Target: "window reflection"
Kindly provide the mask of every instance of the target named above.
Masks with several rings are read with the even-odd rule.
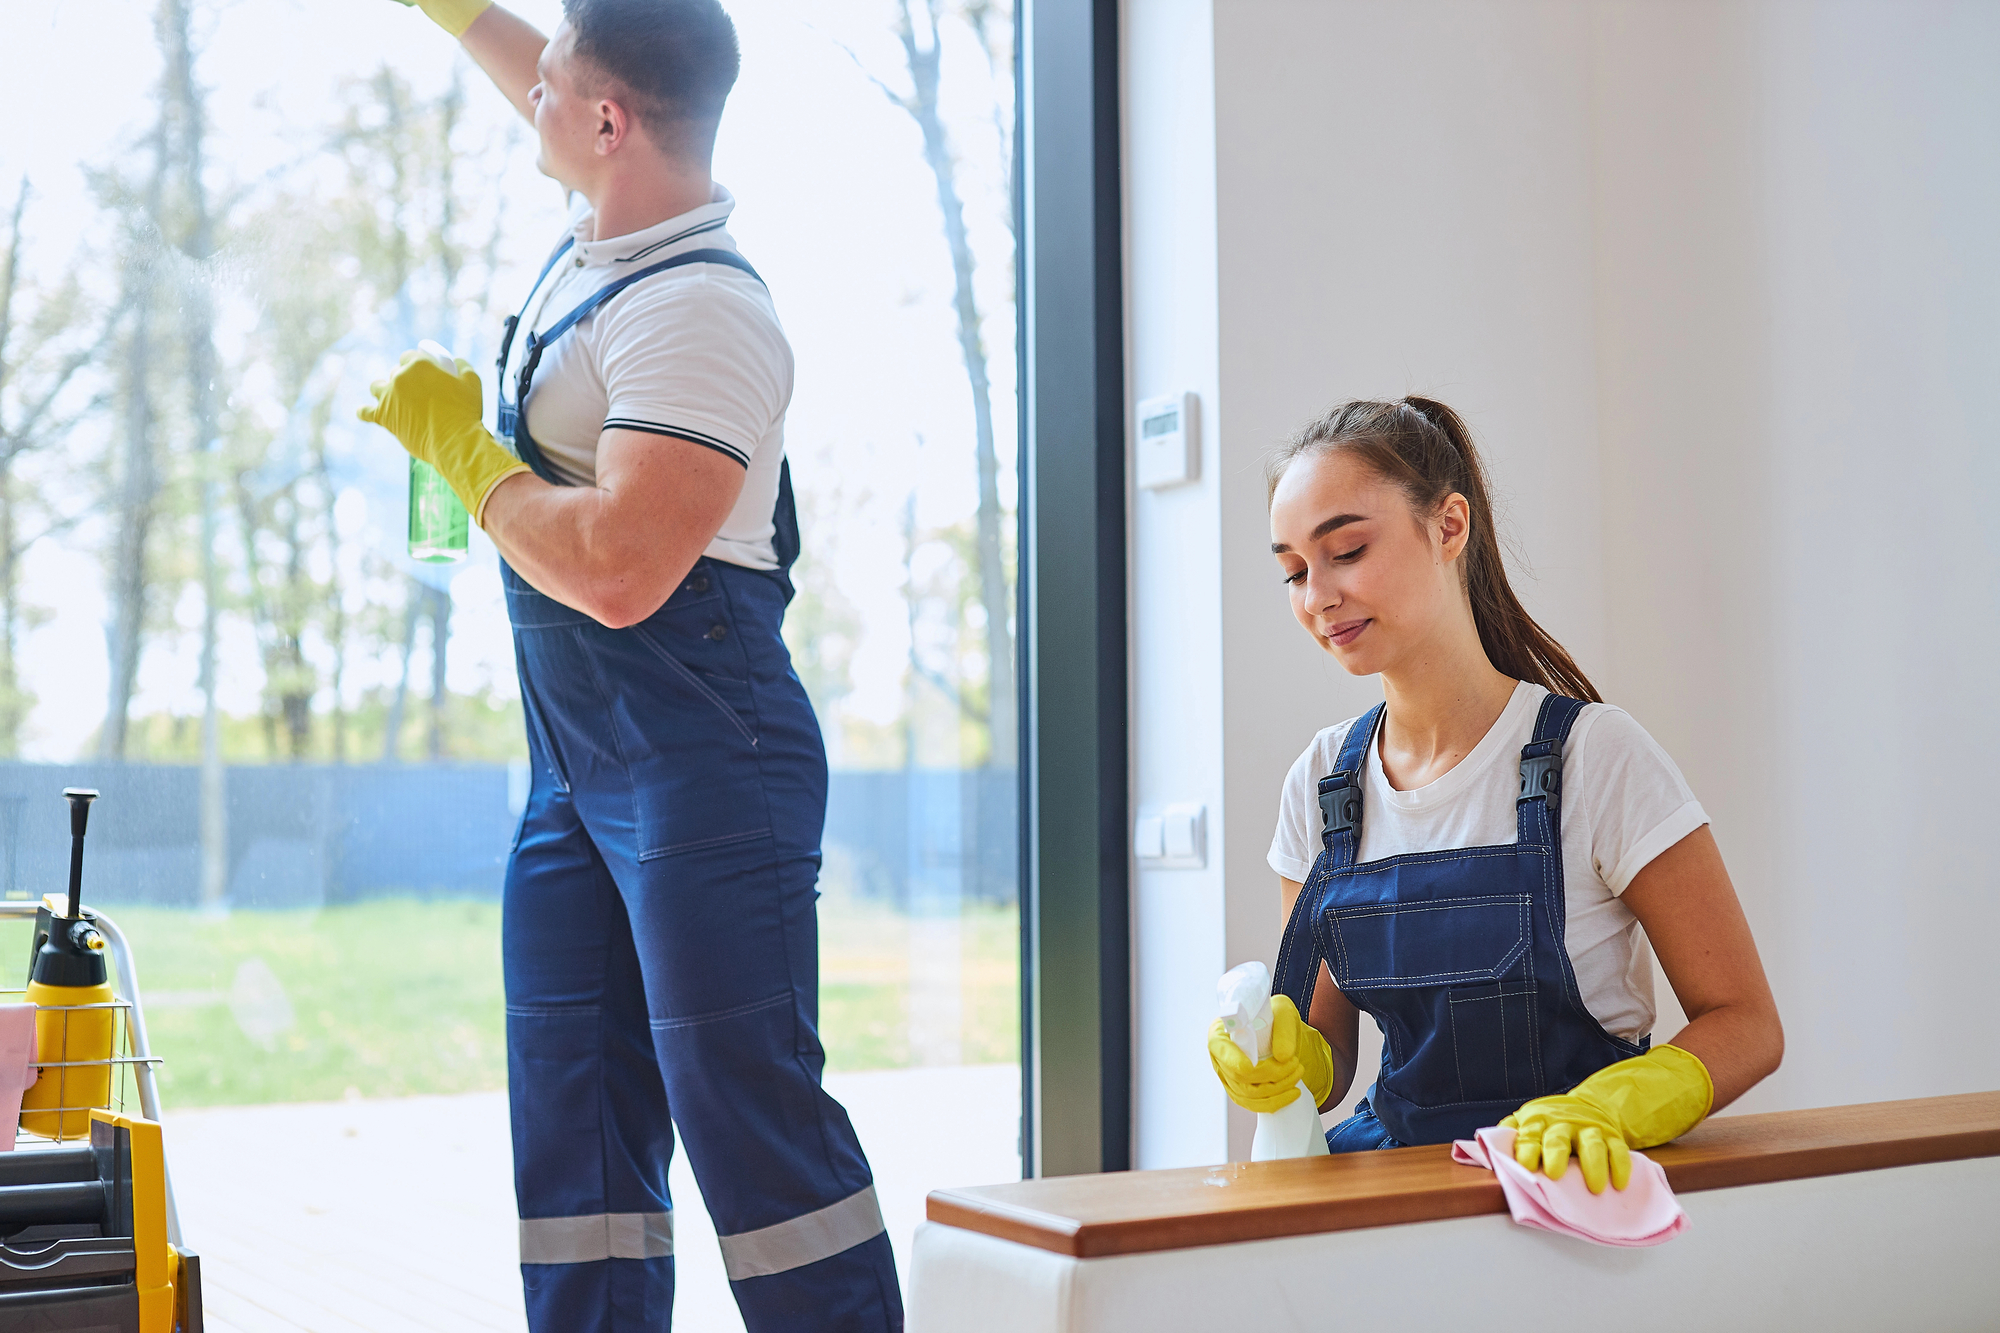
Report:
[[[329,0],[247,11],[198,0],[125,0],[98,7],[55,5],[18,35],[27,124],[0,153],[0,892],[25,901],[61,885],[67,850],[62,786],[97,786],[85,898],[115,915],[134,944],[168,1111],[495,1094],[506,1084],[497,945],[501,868],[525,794],[522,722],[495,556],[477,532],[462,565],[421,565],[403,549],[405,458],[351,411],[401,351],[427,337],[488,368],[499,327],[561,229],[565,203],[534,169],[532,136],[448,44],[398,5]],[[870,1137],[866,1107],[917,1100],[986,1107],[965,1178],[911,1180],[925,1188],[1013,1172],[1018,995],[1011,14],[1003,4],[849,0],[833,5],[735,6],[746,62],[719,144],[716,174],[742,201],[731,226],[772,287],[800,366],[788,431],[805,537],[786,634],[823,724],[833,770],[822,882],[822,1025],[832,1077],[932,1078],[877,1095],[843,1089],[884,1180],[899,1178],[894,1139]],[[0,972],[26,962],[26,943],[0,933]],[[58,94],[89,76],[90,107]],[[556,4],[516,6],[547,28]]]

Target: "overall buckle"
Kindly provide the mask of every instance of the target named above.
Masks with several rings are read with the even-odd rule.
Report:
[[[1358,827],[1361,811],[1361,795],[1353,771],[1338,771],[1318,781],[1318,798],[1323,817],[1323,828],[1326,833],[1351,832]]]
[[[1521,783],[1518,801],[1560,796],[1562,759],[1559,743],[1554,742],[1537,742],[1524,747],[1520,768]],[[1545,747],[1546,753],[1532,753]]]

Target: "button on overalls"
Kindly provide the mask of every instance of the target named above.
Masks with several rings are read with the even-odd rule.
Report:
[[[1516,843],[1417,853],[1357,864],[1362,814],[1361,773],[1386,705],[1379,705],[1350,727],[1331,775],[1319,781],[1324,844],[1286,927],[1273,986],[1307,1013],[1323,959],[1345,998],[1375,1019],[1384,1034],[1381,1072],[1354,1114],[1326,1133],[1330,1150],[1340,1152],[1446,1142],[1492,1125],[1531,1098],[1564,1091],[1605,1065],[1640,1054],[1646,1049],[1606,1032],[1581,1001],[1565,944],[1565,904],[1560,825],[1562,748],[1584,703],[1552,694],[1543,701],[1531,742],[1522,750]]]
[[[779,633],[798,536],[787,472],[774,519],[781,569],[763,572],[703,557],[652,617],[615,631],[543,595],[503,564],[532,763],[531,792],[506,870],[503,930],[511,1113],[527,1313],[536,1333],[631,1333],[668,1329],[674,1284],[668,1168],[677,1129],[715,1225],[733,1291],[749,1330],[891,1330],[903,1325],[897,1276],[866,1161],[846,1113],[821,1087],[815,899],[828,778],[820,729]],[[507,421],[527,462],[543,463],[523,424]]]

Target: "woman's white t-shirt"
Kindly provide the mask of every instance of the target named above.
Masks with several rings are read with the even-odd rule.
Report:
[[[1640,924],[1618,898],[1644,865],[1709,820],[1671,758],[1629,714],[1611,705],[1591,704],[1578,715],[1564,747],[1561,820],[1567,947],[1584,1005],[1608,1032],[1632,1042],[1651,1032],[1655,1016],[1650,950]],[[1405,853],[1515,843],[1520,751],[1531,739],[1545,689],[1522,681],[1499,719],[1467,757],[1429,785],[1405,792],[1391,788],[1381,763],[1379,730],[1363,768],[1361,862],[1377,861]],[[1341,745],[1356,718],[1319,732],[1288,773],[1268,862],[1282,877],[1304,882],[1322,848],[1317,781],[1334,770]]]

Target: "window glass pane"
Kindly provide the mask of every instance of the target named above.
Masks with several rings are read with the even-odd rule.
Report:
[[[436,565],[409,556],[406,455],[352,412],[407,347],[433,338],[481,369],[490,408],[500,330],[566,226],[567,201],[537,169],[534,132],[427,19],[388,0],[320,0],[252,8],[196,0],[49,5],[13,34],[22,121],[0,152],[0,859],[0,986],[25,985],[34,902],[67,883],[66,785],[98,788],[84,863],[84,900],[122,926],[137,968],[188,1242],[205,1256],[212,1318],[259,1309],[293,1327],[330,1299],[316,1267],[337,1251],[379,1256],[451,1236],[409,1298],[519,1326],[500,941],[502,873],[529,790],[525,723],[496,551],[475,527],[465,560]],[[744,63],[717,148],[715,175],[739,200],[729,230],[769,284],[798,366],[786,430],[804,541],[785,636],[822,724],[831,772],[820,903],[820,1025],[830,1090],[848,1106],[871,1158],[900,1260],[928,1189],[1018,1175],[1019,992],[1011,10],[1003,3],[734,5]],[[735,1316],[691,1176],[675,1156],[680,1311],[688,1327],[726,1327]],[[398,1182],[434,1165],[444,1152],[463,1199],[450,1227],[396,1204]],[[359,1262],[346,1290],[360,1324],[394,1284]],[[517,10],[548,31],[561,15],[554,0],[524,0]]]

